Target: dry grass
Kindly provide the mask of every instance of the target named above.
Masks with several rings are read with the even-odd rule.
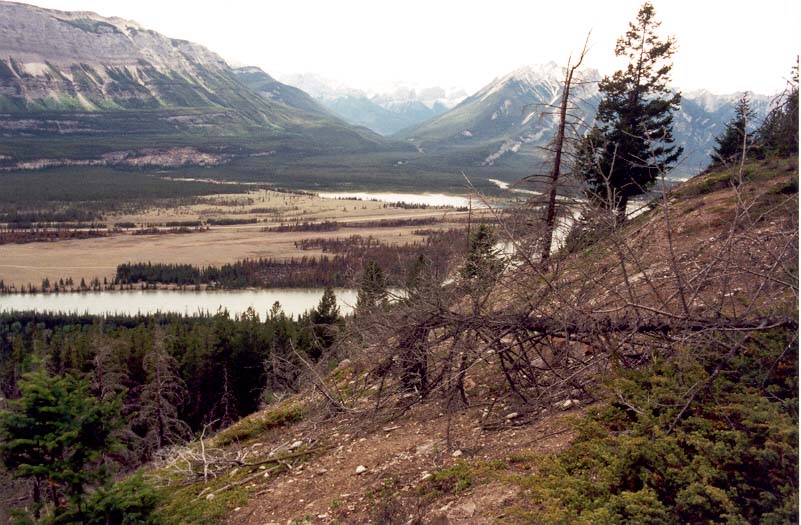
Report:
[[[294,245],[295,241],[315,237],[343,237],[355,234],[374,237],[384,242],[403,243],[421,239],[411,233],[421,227],[411,226],[395,228],[344,228],[331,232],[262,232],[261,228],[287,221],[326,221],[352,222],[427,217],[441,217],[447,220],[467,215],[463,212],[423,209],[410,210],[386,207],[381,202],[325,199],[313,196],[285,194],[261,190],[247,195],[221,195],[208,198],[206,203],[167,209],[152,209],[140,214],[111,216],[108,223],[131,222],[138,224],[160,224],[170,221],[184,221],[214,218],[259,218],[259,223],[229,226],[212,226],[209,230],[190,234],[132,235],[126,233],[91,239],[0,245],[0,278],[5,284],[20,287],[32,284],[37,287],[46,276],[52,281],[70,277],[77,283],[82,279],[112,279],[119,264],[129,262],[187,263],[202,266],[224,264],[247,258],[266,258],[287,259],[293,257],[319,255],[319,252],[298,250]],[[251,213],[261,208],[283,210],[273,213]],[[453,225],[444,223],[425,228],[448,227]],[[243,198],[250,199],[243,205]]]
[[[426,212],[430,214],[431,210],[405,210],[386,207],[383,202],[369,201],[324,199],[311,195],[298,195],[265,190],[256,190],[244,195],[240,194],[222,194],[202,198],[202,203],[175,207],[167,209],[156,207],[139,212],[113,215],[107,218],[107,222],[134,222],[138,224],[158,224],[169,221],[180,221],[199,220],[211,218],[249,218],[254,217],[266,222],[327,220],[348,218],[377,217],[400,214],[404,217],[415,213]]]

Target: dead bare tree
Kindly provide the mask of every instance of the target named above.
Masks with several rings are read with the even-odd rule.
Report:
[[[557,194],[562,162],[562,157],[565,141],[565,134],[568,112],[568,106],[570,98],[570,93],[574,75],[586,56],[589,37],[589,32],[582,50],[575,64],[571,64],[572,56],[568,58],[566,71],[562,89],[562,99],[559,111],[559,122],[555,139],[553,165],[550,176],[550,185],[545,214],[545,227],[542,240],[543,245],[541,255],[541,260],[547,260],[551,252],[556,213]]]
[[[180,444],[191,438],[192,432],[188,425],[178,415],[178,410],[187,398],[187,390],[177,371],[179,365],[166,348],[164,334],[159,330],[155,334],[153,347],[143,359],[143,366],[148,379],[143,386],[139,399],[139,422],[147,428],[143,441],[147,456],[168,445]]]

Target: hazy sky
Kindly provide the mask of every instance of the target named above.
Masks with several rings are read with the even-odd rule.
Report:
[[[549,2],[501,0],[406,0],[402,1],[358,0],[131,0],[29,0],[34,5],[65,10],[86,10],[131,19],[166,35],[201,43],[233,63],[259,66],[272,75],[312,72],[367,90],[396,81],[420,85],[460,86],[472,92],[495,78],[521,66],[552,61],[564,63],[572,49],[580,48],[588,30],[592,30],[590,54],[586,63],[607,73],[619,66],[613,54],[615,39],[623,33],[641,5],[641,0],[553,0]],[[657,16],[663,23],[659,32],[677,37],[678,51],[674,57],[673,84],[685,89],[705,88],[717,93],[747,90],[768,94],[781,90],[799,49],[800,4],[799,0],[654,0]]]

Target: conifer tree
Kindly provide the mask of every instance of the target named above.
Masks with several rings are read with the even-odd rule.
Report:
[[[763,122],[758,132],[758,140],[760,149],[765,153],[785,157],[797,155],[799,150],[799,69],[798,59],[793,67],[791,76],[787,88]]]
[[[433,299],[437,297],[436,291],[440,288],[441,279],[439,279],[433,274],[432,269],[433,264],[430,258],[421,253],[411,264],[407,272],[405,285],[406,297],[405,302],[412,302],[424,298],[427,300]]]
[[[365,264],[360,281],[357,294],[356,313],[367,313],[386,306],[388,297],[386,286],[386,282],[383,271],[379,265],[373,260],[369,260]]]
[[[92,345],[94,352],[94,357],[92,361],[92,370],[91,385],[94,395],[102,401],[113,399],[124,394],[126,390],[125,386],[129,381],[128,371],[125,365],[114,352],[114,340],[104,333],[102,325],[97,325],[92,332]]]
[[[482,279],[497,276],[501,269],[501,265],[497,255],[495,234],[489,226],[485,224],[481,224],[477,230],[470,236],[467,260],[461,272],[463,278],[468,279]]]
[[[335,326],[341,320],[340,311],[336,301],[336,296],[332,287],[325,287],[323,295],[317,307],[311,311],[309,319],[311,324],[313,339],[309,353],[314,360],[318,359],[332,346],[335,339]]]
[[[168,445],[180,443],[191,437],[191,431],[188,425],[179,418],[179,408],[186,402],[188,395],[185,384],[178,372],[178,363],[169,353],[165,347],[163,334],[159,332],[155,336],[152,350],[144,357],[143,366],[148,381],[143,385],[140,400],[139,420],[147,429],[144,439],[145,453],[148,458],[156,451]]]
[[[118,399],[102,402],[89,394],[89,384],[71,376],[51,377],[42,369],[25,375],[20,383],[21,398],[9,402],[9,408],[0,412],[0,459],[15,477],[31,478],[33,482],[33,499],[38,508],[48,498],[56,509],[56,515],[64,512],[68,504],[81,509],[87,484],[105,480],[109,474],[100,463],[102,455],[114,446],[113,432],[120,424],[120,404]]]
[[[302,364],[297,362],[292,347],[297,335],[292,322],[282,310],[280,305],[276,300],[269,313],[268,320],[272,327],[272,335],[268,344],[270,353],[264,363],[264,368],[266,377],[265,386],[265,393],[270,394],[274,392],[295,392]]]
[[[644,193],[655,181],[659,174],[669,170],[682,153],[683,148],[674,145],[672,112],[679,108],[681,97],[679,92],[672,92],[668,86],[672,66],[670,60],[676,46],[673,38],[660,39],[656,33],[660,23],[656,20],[653,4],[645,2],[639,10],[636,20],[629,24],[629,30],[616,42],[615,55],[629,58],[627,67],[600,81],[599,90],[602,97],[594,126],[586,136],[578,149],[577,170],[587,182],[590,197],[603,207],[615,210],[618,222],[625,220],[626,205],[631,197]]]
[[[325,289],[318,306],[313,310],[311,318],[313,323],[330,325],[336,323],[340,318],[340,312],[335,293],[332,287],[328,286]]]
[[[717,144],[711,156],[714,164],[725,162],[741,157],[745,146],[746,152],[752,145],[753,141],[749,137],[749,127],[754,121],[756,114],[751,107],[747,91],[738,101],[735,106],[735,116],[727,123],[723,134],[715,139]]]

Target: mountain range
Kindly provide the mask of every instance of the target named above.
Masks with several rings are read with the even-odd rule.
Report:
[[[446,158],[448,164],[473,167],[502,165],[516,169],[525,169],[547,156],[546,148],[555,134],[557,122],[554,108],[561,100],[564,71],[558,64],[551,62],[546,64],[523,67],[495,79],[473,95],[463,96],[464,90],[435,88],[416,90],[402,87],[387,93],[370,93],[310,74],[285,76],[286,81],[302,88],[332,113],[353,124],[361,125],[386,136],[413,144],[420,152]],[[684,156],[673,174],[680,177],[696,173],[708,165],[715,138],[733,116],[734,105],[743,92],[720,95],[701,90],[682,93],[681,107],[674,117],[674,129],[677,142],[685,146]],[[596,70],[586,69],[581,72],[580,85],[574,86],[572,116],[585,127],[592,123],[600,98],[596,84],[603,76]],[[767,113],[771,100],[770,96],[749,94],[759,120]]]
[[[412,143],[419,149],[425,151],[457,150],[460,155],[469,156],[476,162],[487,165],[514,160],[528,163],[547,154],[545,149],[555,135],[558,122],[557,107],[561,101],[563,69],[552,62],[544,65],[521,68],[495,80],[445,113],[399,133],[396,137]],[[714,142],[732,116],[734,103],[743,93],[718,96],[705,91],[683,93],[680,109],[674,116],[674,131],[677,142],[685,146],[684,156],[677,168],[677,174],[694,174],[707,165]],[[574,87],[571,112],[574,122],[585,128],[592,123],[600,98],[596,84],[601,77],[597,70],[583,70],[579,83]],[[771,98],[763,95],[751,95],[752,105],[760,119],[766,114]]]
[[[461,88],[423,87],[415,87],[398,82],[382,90],[365,91],[312,73],[287,75],[281,78],[287,83],[298,87],[308,93],[334,114],[355,125],[364,126],[385,136],[391,135],[444,113],[467,97],[467,93]]]
[[[351,125],[329,113],[302,91],[278,82],[256,68],[233,69],[219,56],[200,45],[182,40],[171,39],[125,19],[104,17],[88,12],[64,12],[11,2],[0,2],[0,132],[18,146],[3,152],[2,162],[7,168],[24,159],[27,149],[18,145],[47,134],[65,138],[91,135],[96,151],[87,151],[85,140],[73,147],[63,142],[63,156],[94,157],[118,146],[105,138],[125,134],[128,147],[193,143],[192,136],[197,144],[231,144],[231,137],[248,137],[248,142],[263,140],[265,152],[283,149],[302,151],[367,151],[384,147],[384,139],[370,130]]]
[[[547,155],[544,149],[555,134],[556,118],[553,107],[561,97],[562,68],[554,63],[521,68],[494,80],[469,97],[462,89],[435,87],[414,87],[399,83],[379,92],[363,91],[310,74],[284,76],[281,81],[256,67],[234,67],[202,45],[166,37],[127,19],[103,17],[93,13],[50,10],[19,3],[0,1],[0,135],[0,171],[71,165],[157,164],[170,157],[171,148],[180,153],[167,166],[202,165],[229,163],[250,179],[263,179],[283,170],[285,178],[298,171],[280,167],[302,161],[308,173],[325,173],[346,182],[359,170],[371,178],[419,180],[418,173],[447,177],[465,168],[482,174],[499,170],[509,177],[527,172]],[[674,124],[677,141],[685,146],[685,157],[675,174],[680,176],[696,173],[708,163],[708,154],[732,113],[738,94],[718,96],[705,91],[685,92]],[[585,70],[575,94],[573,114],[586,125],[592,121],[599,100],[597,71]],[[766,113],[770,97],[753,95],[753,105],[760,117]],[[309,160],[318,155],[329,156],[325,162]],[[331,156],[348,156],[346,160],[331,161]]]

